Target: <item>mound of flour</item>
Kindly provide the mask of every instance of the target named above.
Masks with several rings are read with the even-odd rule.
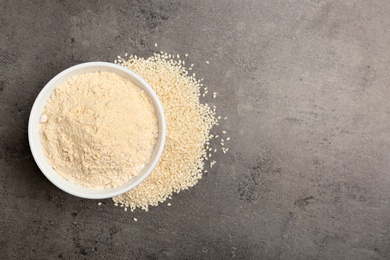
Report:
[[[122,184],[140,173],[151,157],[158,135],[157,115],[154,106],[146,93],[130,81],[116,74],[108,72],[95,72],[74,76],[55,89],[45,107],[44,112],[41,117],[41,124],[40,129],[41,141],[47,160],[56,171],[65,178],[77,184],[94,189],[115,187]]]

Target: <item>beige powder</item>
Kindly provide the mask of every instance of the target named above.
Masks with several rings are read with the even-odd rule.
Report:
[[[43,148],[47,159],[54,169],[66,179],[83,186],[96,189],[114,187],[122,184],[140,173],[151,157],[158,136],[157,116],[153,105],[146,93],[130,81],[116,74],[107,72],[96,72],[75,76],[65,82],[56,89],[48,101],[41,119],[41,126],[40,131]]]

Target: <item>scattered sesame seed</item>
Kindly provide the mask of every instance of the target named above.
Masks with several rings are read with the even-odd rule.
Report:
[[[133,218],[133,219],[136,223],[138,221],[137,218]]]
[[[129,209],[126,207],[125,206],[124,211],[127,211]]]
[[[155,45],[156,48],[158,46],[156,42]]]
[[[209,64],[209,61],[206,61],[206,64]]]
[[[167,206],[171,206],[171,203],[167,203]]]
[[[224,130],[221,132],[224,134],[226,134],[226,131]]]
[[[225,115],[224,120],[227,120],[227,117]]]
[[[98,206],[101,206],[103,204],[100,202],[98,202]]]
[[[226,140],[229,141],[230,139],[230,137],[227,137]]]
[[[210,161],[210,168],[212,168],[216,163],[216,161],[212,161],[211,163]]]

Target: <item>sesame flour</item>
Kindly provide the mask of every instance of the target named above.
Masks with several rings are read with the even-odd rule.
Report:
[[[156,112],[152,103],[146,93],[127,79],[110,72],[93,72],[72,77],[57,88],[48,101],[41,117],[41,125],[40,129],[41,141],[46,158],[53,168],[62,176],[68,180],[80,185],[94,189],[115,187],[138,175],[150,159],[157,139],[158,129]]]

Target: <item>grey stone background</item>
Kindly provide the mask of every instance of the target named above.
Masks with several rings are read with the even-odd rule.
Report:
[[[179,1],[22,1],[1,0],[0,8],[0,258],[5,259],[360,259],[390,259],[390,75],[390,2],[386,0],[361,1],[355,0],[294,0],[232,1],[225,0]],[[195,64],[195,71],[199,78],[203,77],[210,92],[218,92],[217,98],[207,97],[202,101],[217,105],[220,115],[230,117],[217,131],[226,130],[231,138],[228,155],[216,154],[217,163],[194,188],[173,196],[172,206],[161,205],[148,211],[125,212],[106,199],[99,208],[96,201],[80,199],[67,194],[54,187],[38,169],[29,150],[27,131],[29,112],[38,93],[53,76],[69,66],[88,61],[111,61],[126,51],[146,58],[160,49],[169,53],[190,54],[189,62]]]

